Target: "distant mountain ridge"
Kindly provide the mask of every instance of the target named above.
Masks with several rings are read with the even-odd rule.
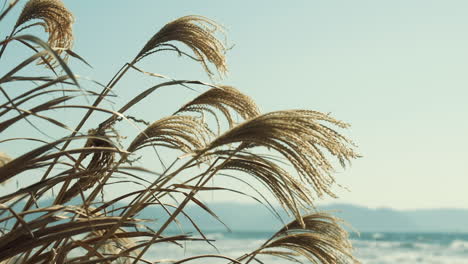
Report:
[[[373,209],[349,204],[332,204],[330,205],[319,206],[318,210],[328,212],[342,219],[356,231],[361,232],[453,232],[468,233],[468,209],[430,209],[398,210],[386,208]],[[260,204],[226,203],[207,203],[208,207],[233,231],[262,232],[274,232],[283,226],[280,220],[264,206]],[[196,205],[189,205],[183,210],[197,225],[201,229],[206,232],[218,232],[227,230],[227,228],[207,212]],[[161,224],[169,215],[161,208],[156,206],[145,209],[138,217],[145,219],[157,219],[155,225]],[[177,216],[185,231],[194,231],[190,222],[184,216]],[[286,224],[292,219],[280,208],[275,208]],[[177,230],[178,226],[170,226],[171,230]],[[16,207],[21,208],[23,204],[19,203]]]
[[[397,210],[386,208],[371,209],[359,206],[344,204],[335,204],[321,208],[324,209],[332,209],[341,211],[335,214],[350,223],[353,227],[362,232],[468,232],[468,209],[426,209],[404,210]]]
[[[321,206],[318,210],[325,211],[329,211],[334,215],[343,219],[355,229],[360,232],[468,232],[468,209],[430,209],[408,210],[396,210],[384,208],[372,209],[364,207],[347,204],[332,204],[334,205]],[[278,230],[282,225],[280,221],[273,216],[264,206],[256,204],[226,203],[213,203],[208,206],[228,227],[234,231],[271,231]],[[226,229],[224,226],[202,209],[196,206],[188,206],[185,210],[203,231],[221,231]],[[159,215],[164,212],[154,208],[150,210],[146,210],[140,217]],[[291,219],[281,209],[277,209],[281,216],[287,222]],[[183,217],[179,217],[181,222],[185,227],[190,225]]]

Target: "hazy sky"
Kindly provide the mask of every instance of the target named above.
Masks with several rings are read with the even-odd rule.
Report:
[[[390,1],[362,0],[346,1],[191,1],[121,0],[77,1],[65,0],[66,4],[76,16],[75,33],[75,51],[88,60],[95,69],[89,70],[76,63],[75,72],[106,82],[123,63],[131,60],[148,39],[167,22],[185,15],[194,14],[207,16],[224,25],[227,30],[228,42],[235,46],[227,54],[230,73],[222,82],[236,87],[255,99],[263,111],[304,108],[330,113],[335,117],[352,124],[352,128],[345,133],[357,143],[363,158],[356,160],[350,168],[337,174],[337,180],[349,188],[350,192],[341,189],[339,202],[353,203],[372,207],[415,208],[450,207],[468,208],[468,28],[468,1],[394,0]],[[140,66],[146,70],[181,79],[207,79],[199,65],[173,55],[151,57]],[[130,89],[143,90],[156,82],[151,79],[141,80],[135,76],[124,81],[125,89],[117,91],[124,96]],[[145,111],[157,112],[173,103],[166,99],[147,105]],[[176,89],[170,92],[174,98],[182,102],[186,99],[186,90]]]

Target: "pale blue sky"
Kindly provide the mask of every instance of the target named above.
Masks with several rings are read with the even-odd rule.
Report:
[[[352,123],[352,128],[346,132],[359,146],[359,151],[364,157],[354,162],[351,168],[337,174],[337,180],[352,191],[337,190],[340,196],[339,202],[353,203],[372,207],[417,208],[450,207],[468,208],[468,119],[468,28],[468,1],[393,0],[389,1],[362,0],[348,1],[191,1],[119,0],[79,1],[65,0],[66,4],[76,16],[75,33],[75,51],[88,60],[94,67],[92,71],[72,62],[76,73],[106,82],[123,63],[130,60],[153,34],[165,23],[184,15],[195,14],[212,18],[226,27],[229,43],[236,45],[227,55],[230,73],[223,83],[235,86],[256,100],[264,112],[276,110],[302,108],[330,112],[337,118]],[[147,59],[140,66],[146,70],[182,79],[207,79],[198,65],[170,54]],[[186,90],[177,89],[166,94],[171,98],[160,100],[141,110],[157,115],[159,109],[169,109],[189,98]],[[122,84],[118,93],[124,97],[132,91],[149,87],[156,80],[130,75]]]

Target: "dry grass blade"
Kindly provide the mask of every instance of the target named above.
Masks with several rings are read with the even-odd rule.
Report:
[[[95,95],[93,92],[84,90],[74,89],[56,89],[52,90],[48,90],[36,93],[30,96],[24,98],[16,103],[13,102],[18,98],[13,99],[7,103],[3,105],[4,106],[0,105],[0,108],[7,108],[5,109],[6,110],[0,111],[0,116],[1,116],[5,114],[23,104],[31,100],[41,96],[48,95],[52,95],[55,93],[80,93],[82,94],[94,96]],[[11,104],[9,105],[14,104],[14,107],[5,107],[8,103]]]
[[[160,88],[170,86],[176,85],[180,85],[184,86],[187,84],[194,84],[212,87],[213,86],[199,81],[181,80],[176,80],[174,81],[166,82],[156,85],[145,90],[133,98],[127,103],[118,110],[119,113],[124,113],[128,110],[134,106],[139,103],[151,94]],[[105,129],[111,127],[118,117],[115,115],[110,117],[99,125],[100,129]]]
[[[61,96],[63,97],[56,98],[35,107],[29,110],[22,109],[14,107],[4,107],[10,109],[16,109],[19,113],[19,115],[4,121],[0,123],[0,132],[2,132],[17,122],[27,118],[30,115],[41,118],[52,123],[53,124],[71,131],[69,127],[55,119],[46,117],[38,114],[40,112],[49,110],[53,109],[52,107],[67,101],[73,98],[72,96]]]
[[[340,225],[340,220],[334,217],[324,213],[316,213],[310,215],[304,216],[303,221],[306,226],[302,226],[298,221],[293,221],[278,232],[257,251],[250,257],[254,257],[258,254],[264,254],[282,257],[289,259],[297,259],[300,255],[313,263],[334,264],[359,263],[351,254],[352,246],[348,238],[348,234]],[[288,250],[289,251],[278,251],[277,248]]]
[[[39,58],[47,54],[47,51],[40,51],[42,52],[38,52],[33,55],[19,64],[14,68],[7,73],[0,79],[0,83],[9,82],[14,74],[19,71],[21,70],[34,61],[38,58]]]
[[[31,26],[39,25],[43,27],[45,31],[49,34],[48,43],[53,50],[54,48],[59,56],[65,50],[71,49],[73,44],[73,37],[72,26],[74,22],[74,18],[72,14],[64,5],[62,1],[58,0],[30,0],[24,7],[15,25],[15,34]],[[41,22],[27,25],[24,24],[37,19],[43,21]],[[50,62],[54,59],[49,55],[46,59]],[[67,52],[64,57],[65,61],[67,59],[68,55]],[[52,63],[52,65],[57,65],[56,63]]]
[[[52,57],[56,60],[61,67],[66,73],[74,83],[75,85],[79,87],[78,81],[74,75],[71,70],[65,62],[59,55],[59,49],[57,52],[52,48],[47,43],[36,37],[31,35],[22,35],[20,36],[16,36],[12,38],[13,40],[24,41],[32,42],[40,46],[44,49],[49,52]]]
[[[85,171],[87,172],[73,173],[68,172],[61,175],[56,176],[37,182],[32,184],[26,187],[20,189],[14,192],[0,197],[0,203],[13,200],[13,199],[21,196],[26,194],[36,193],[42,189],[49,189],[54,186],[63,182],[68,181],[71,179],[77,179],[81,177],[88,177],[89,174],[94,172]]]
[[[91,68],[92,68],[91,64],[90,64],[82,57],[78,54],[74,52],[70,49],[64,49],[65,52],[70,56],[79,60]]]
[[[67,76],[61,76],[54,79],[46,83],[40,85],[33,89],[26,91],[20,95],[19,95],[11,100],[13,102],[24,98],[30,95],[45,89],[49,87],[54,85],[59,84],[68,83],[66,82],[69,77],[69,76],[65,75]],[[1,105],[0,104],[0,108],[3,108],[11,102],[7,102]]]
[[[3,236],[0,242],[0,260],[4,260],[16,255],[18,253],[33,249],[42,245],[63,239],[63,238],[75,236],[81,234],[86,234],[93,231],[106,230],[110,228],[117,223],[118,223],[120,218],[116,217],[95,217],[87,219],[83,219],[47,227],[43,227],[42,225],[36,225],[38,229],[33,231],[34,239],[30,239],[29,234],[22,231],[11,232],[8,236]],[[134,219],[130,219],[123,222],[122,227],[135,227],[138,221]],[[54,216],[50,221],[57,221],[62,220],[62,218]]]
[[[49,154],[46,153],[56,148],[60,144],[69,140],[78,140],[86,138],[90,138],[90,136],[78,136],[80,137],[65,138],[46,144],[22,155],[10,161],[0,168],[0,183],[18,175],[22,172],[35,169],[47,165],[47,161],[51,160],[58,157],[67,157],[73,154],[78,154],[87,155],[95,153],[103,153],[107,152],[112,153],[127,153],[114,146],[110,147],[89,147],[73,149],[65,151],[61,151]]]
[[[233,87],[227,86],[220,86],[218,87],[212,88],[197,97],[190,102],[186,104],[177,111],[177,113],[188,112],[195,112],[203,114],[206,112],[210,113],[218,120],[217,116],[214,110],[220,111],[226,118],[231,128],[236,124],[231,113],[232,109],[245,120],[253,118],[259,115],[260,113],[256,104],[252,99]]]
[[[226,256],[222,255],[215,255],[212,254],[208,255],[200,255],[187,258],[174,262],[172,263],[174,264],[178,264],[183,263],[194,260],[199,259],[221,259],[229,261],[229,263],[239,264],[243,264],[242,263],[236,260]]]
[[[41,147],[33,150],[21,156],[16,158],[0,167],[0,183],[4,182],[9,179],[15,176],[23,171],[29,168],[25,165],[31,160],[39,156],[55,147],[60,142],[55,142],[48,144]]]
[[[138,252],[131,251],[125,254],[127,250],[138,245],[131,239],[136,233],[127,232],[123,230],[118,230],[112,238],[107,241],[105,241],[105,245],[98,249],[98,253],[102,254],[101,257],[106,256],[114,256],[118,257],[114,261],[114,263],[121,263],[123,264],[130,263],[130,259],[128,258],[138,253]],[[88,236],[88,242],[81,242],[81,247],[87,245],[90,249],[94,250],[89,240],[101,237],[104,235],[104,231],[92,231]],[[139,232],[137,237],[150,236],[150,233]],[[64,261],[65,256],[61,257]],[[122,254],[122,256],[118,255]]]
[[[184,16],[173,21],[167,24],[157,33],[150,39],[136,57],[136,60],[140,60],[148,55],[158,51],[162,47],[167,47],[166,43],[173,41],[181,42],[188,46],[194,53],[196,57],[201,63],[207,73],[211,76],[213,73],[209,68],[208,63],[212,63],[221,75],[227,72],[227,68],[224,54],[226,49],[223,43],[216,38],[215,33],[220,30],[220,25],[207,18],[199,16]],[[180,52],[175,46],[170,45],[175,51]]]
[[[10,11],[19,1],[20,0],[13,0],[15,1],[11,1],[8,6],[0,15],[0,22]]]

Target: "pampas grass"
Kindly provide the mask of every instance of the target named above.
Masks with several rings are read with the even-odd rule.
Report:
[[[292,110],[262,113],[252,99],[237,88],[188,80],[173,80],[161,82],[145,90],[114,110],[108,109],[101,103],[111,98],[111,93],[128,71],[147,72],[137,67],[140,60],[170,50],[198,61],[211,78],[215,69],[221,75],[226,74],[225,43],[217,38],[223,34],[222,27],[210,19],[199,16],[186,16],[172,21],[157,31],[131,61],[123,63],[122,67],[99,92],[86,89],[65,62],[67,55],[84,60],[71,50],[73,37],[72,28],[73,16],[60,0],[29,0],[25,5],[9,37],[1,42],[0,60],[8,44],[15,41],[35,53],[0,77],[0,92],[4,95],[0,107],[0,134],[7,135],[13,125],[33,129],[28,137],[1,138],[0,144],[29,144],[30,148],[14,157],[0,152],[0,183],[11,187],[13,180],[21,186],[10,193],[0,191],[0,263],[159,263],[161,258],[147,259],[147,251],[168,243],[183,247],[185,241],[215,245],[185,210],[188,205],[196,206],[218,221],[223,222],[200,198],[200,191],[230,191],[251,197],[275,210],[264,194],[268,191],[294,220],[276,233],[260,247],[241,256],[215,255],[185,256],[170,262],[180,263],[209,258],[226,263],[248,263],[261,260],[265,254],[289,261],[305,260],[312,263],[356,263],[347,234],[339,220],[330,215],[314,211],[313,203],[317,197],[334,197],[332,189],[335,184],[334,172],[337,167],[345,167],[357,156],[354,144],[342,133],[349,125],[321,112],[306,110]],[[158,120],[143,121],[141,116],[128,116],[127,111],[160,88],[168,86],[196,87],[200,93],[173,113]],[[39,59],[48,66],[52,76],[15,76],[19,70],[36,67],[30,64]],[[222,181],[214,186],[213,180],[229,173],[245,186],[227,186]],[[42,26],[48,35],[47,43],[32,35],[18,35],[27,31],[33,32],[36,26]],[[152,157],[155,164],[151,170],[134,164],[141,157]],[[162,208],[162,213],[143,220],[140,213],[155,207]],[[31,87],[21,94],[13,93],[11,88],[24,80]],[[179,233],[168,232],[170,226],[178,226],[180,216],[188,219],[191,226],[179,226]],[[121,135],[119,128],[126,125],[135,127],[146,126],[132,134]],[[57,109],[66,109],[74,118],[61,118],[51,113]],[[0,15],[0,20],[17,5],[18,1],[13,1]],[[246,186],[254,189],[255,195],[243,192]],[[67,75],[58,76],[55,67],[63,69]],[[48,134],[52,131],[62,131],[56,139]],[[192,234],[184,233],[185,228],[197,230]],[[132,191],[124,191],[129,185],[136,186]],[[90,119],[94,113],[101,113],[98,118]],[[8,148],[0,146],[2,150],[8,152]]]

